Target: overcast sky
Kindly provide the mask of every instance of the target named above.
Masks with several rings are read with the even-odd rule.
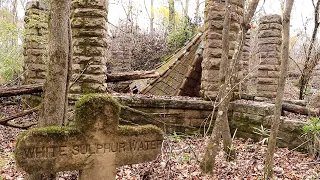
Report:
[[[303,27],[303,22],[306,23],[308,22],[308,28],[310,33],[313,27],[313,13],[314,13],[313,9],[312,0],[295,0],[294,7],[292,14],[291,25],[292,29],[291,30],[291,35],[297,34]],[[146,29],[149,25],[149,21],[144,3],[145,2],[150,14],[150,0],[138,0],[133,0],[134,8],[139,11],[138,21],[139,27]],[[128,0],[109,0],[110,5],[109,6],[109,11],[108,18],[110,22],[116,25],[118,22],[119,18],[125,19],[125,13],[121,4],[121,2],[125,2]],[[260,4],[257,10],[263,10],[267,14],[281,14],[281,5],[280,1],[284,0],[260,0]],[[168,0],[154,0],[154,8],[159,8],[162,6],[168,7]],[[195,6],[195,0],[190,0],[189,12],[189,16],[194,18]],[[176,10],[181,13],[182,12],[181,3],[186,0],[176,0]],[[19,12],[19,17],[23,17],[24,13],[22,5],[20,3]],[[201,13],[203,13],[204,3],[202,3],[201,9]],[[264,8],[262,9],[261,8],[263,1],[265,1]]]
[[[295,0],[294,7],[292,14],[291,25],[291,35],[295,35],[301,30],[303,26],[303,22],[308,24],[309,31],[311,31],[313,26],[313,13],[314,13],[313,9],[312,0]],[[120,3],[115,2],[121,2],[121,0],[110,0],[109,11],[109,21],[115,24],[117,24],[119,18],[125,19],[125,14],[123,8]],[[263,13],[270,14],[282,14],[281,5],[281,0],[265,0],[262,10],[261,8],[264,0],[261,0],[258,9],[263,11]],[[144,0],[133,0],[135,7],[142,11],[140,13],[138,22],[140,27],[145,27],[147,28],[149,24],[149,20],[145,10]],[[195,8],[195,0],[190,0],[189,12],[189,16],[194,16]],[[155,0],[155,8],[158,8],[162,6],[167,6],[167,0]],[[178,12],[182,12],[181,5],[181,0],[176,0],[176,7]],[[150,8],[150,0],[145,0],[148,11],[150,11],[149,6]],[[202,3],[201,9],[201,13],[203,13],[204,3]],[[182,0],[183,3],[186,0]],[[122,1],[125,2],[125,0]]]

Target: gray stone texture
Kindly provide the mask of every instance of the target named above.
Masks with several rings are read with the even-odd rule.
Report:
[[[75,126],[71,127],[59,127],[33,128],[21,135],[15,149],[15,154],[17,165],[30,174],[43,173],[53,173],[62,171],[79,170],[79,180],[110,180],[116,178],[116,166],[120,166],[145,162],[156,159],[161,151],[164,133],[158,128],[151,125],[141,126],[118,126],[119,120],[120,105],[111,96],[101,95],[89,95],[82,98],[76,105],[76,119]]]
[[[40,1],[29,1],[26,6],[25,19],[25,38],[23,43],[24,52],[23,50],[24,60],[24,65],[23,67],[24,71],[22,84],[29,84],[44,83],[46,76],[46,61],[47,57],[48,37],[48,6]],[[24,101],[27,105],[32,107],[36,106],[41,102],[41,98],[39,96],[28,95],[24,96]]]
[[[223,25],[225,10],[225,2],[220,0],[212,0],[207,2],[205,13],[204,46],[204,54],[202,66],[201,95],[207,99],[212,99],[216,98],[218,93],[219,87],[219,69],[221,58],[222,51],[221,49],[222,33]],[[229,57],[231,60],[236,44],[237,35],[240,29],[240,21],[243,15],[243,6],[241,0],[231,0],[231,13],[230,36],[230,48]]]
[[[260,58],[260,63],[258,67],[257,78],[257,92],[256,96],[265,98],[270,99],[274,99],[276,96],[281,61],[280,58],[281,53],[282,33],[281,16],[277,15],[269,15],[261,18],[258,31],[258,46]]]
[[[73,71],[71,79],[72,84],[70,91],[71,96],[75,94],[102,93],[106,91],[106,67],[105,65],[107,61],[106,57],[108,45],[106,37],[107,37],[107,17],[108,11],[107,4],[107,0],[92,0],[88,1],[84,0],[73,0],[71,3],[71,22],[72,32],[73,54],[73,63],[72,67]]]
[[[46,66],[45,64],[47,56],[48,30],[48,9],[45,4],[38,1],[31,1],[27,3],[25,15],[25,28],[24,51],[24,70],[25,72],[23,78],[23,84],[44,83],[45,77]]]

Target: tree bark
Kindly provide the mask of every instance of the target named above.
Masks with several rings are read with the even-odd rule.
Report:
[[[205,173],[211,174],[215,162],[215,158],[217,154],[219,145],[220,136],[222,134],[224,141],[224,149],[227,150],[227,157],[232,159],[235,155],[233,150],[232,145],[230,130],[228,124],[227,113],[229,104],[232,97],[232,92],[234,85],[235,81],[234,72],[231,72],[236,68],[233,68],[236,64],[242,52],[243,44],[243,40],[248,30],[248,26],[254,14],[258,4],[259,0],[252,0],[241,24],[241,30],[238,36],[238,47],[237,47],[230,63],[228,61],[228,49],[226,49],[226,43],[224,40],[229,37],[229,34],[225,34],[226,22],[228,17],[225,16],[223,35],[223,39],[222,59],[220,65],[220,71],[223,71],[227,73],[219,73],[220,84],[224,82],[222,86],[218,97],[220,101],[217,116],[211,137],[209,142],[206,148],[206,151],[203,160],[200,165],[202,171]],[[226,0],[226,6],[229,7],[229,2]],[[230,13],[226,13],[226,16]]]
[[[185,15],[185,18],[188,18],[189,8],[189,0],[185,0],[185,13],[184,11]]]
[[[169,0],[169,32],[172,32],[175,28],[175,1],[173,0]]]
[[[226,143],[232,143],[229,126],[227,128],[228,123],[227,112],[229,103],[225,103],[231,95],[229,97],[228,94],[227,85],[228,79],[226,79],[229,63],[229,34],[231,17],[230,14],[230,4],[229,0],[225,0],[225,11],[222,36],[222,57],[220,62],[219,77],[219,83],[221,90],[218,96],[219,102],[217,117],[214,126],[210,139],[207,146],[205,154],[200,166],[202,171],[205,173],[212,174],[213,167],[215,163],[215,158],[217,154],[219,147],[219,143],[221,135],[223,134],[224,138],[229,140],[223,141]],[[232,146],[230,145],[224,145],[225,149]],[[229,129],[229,134],[227,133]]]
[[[66,0],[55,0],[51,2],[49,26],[49,51],[48,68],[44,92],[43,105],[42,111],[40,114],[40,119],[39,126],[52,126],[56,125],[61,126],[64,121],[65,117],[65,112],[66,104],[67,99],[65,95],[67,92],[67,87],[66,85],[68,80],[69,50],[69,31],[68,33],[69,25],[69,21],[70,1]]]
[[[295,0],[287,0],[282,22],[283,30],[283,36],[282,34],[283,40],[282,47],[281,60],[281,64],[279,81],[278,85],[277,94],[275,102],[274,119],[271,126],[271,132],[268,143],[268,148],[266,154],[266,158],[264,166],[264,179],[268,179],[272,178],[273,174],[273,162],[274,154],[276,143],[276,139],[278,134],[278,130],[280,125],[280,118],[282,109],[282,105],[284,90],[284,88],[286,80],[288,65],[289,53],[289,49],[290,27],[290,21],[291,13],[294,1]]]
[[[306,91],[307,86],[311,78],[312,73],[314,69],[318,63],[319,55],[319,53],[315,54],[317,55],[312,55],[312,53],[314,49],[315,43],[317,36],[318,29],[320,24],[319,17],[320,0],[318,0],[316,4],[315,6],[314,4],[314,28],[312,34],[311,41],[307,52],[306,53],[306,59],[304,63],[304,69],[303,67],[302,73],[299,80],[299,98],[300,100],[304,99]]]
[[[199,16],[200,12],[199,14],[200,4],[200,0],[196,0],[195,16],[195,25],[198,26],[199,26],[200,22],[200,14]]]
[[[152,36],[154,33],[154,0],[151,0],[151,4],[150,8],[151,12],[150,19],[150,30]]]

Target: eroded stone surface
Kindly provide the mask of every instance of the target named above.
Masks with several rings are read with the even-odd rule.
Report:
[[[92,0],[88,1],[82,0],[73,0],[71,3],[71,20],[73,48],[73,75],[70,81],[75,82],[70,89],[70,94],[77,94],[100,93],[105,92],[106,88],[106,67],[105,65],[107,61],[106,57],[108,44],[106,39],[107,35],[107,16],[108,12],[106,0]]]
[[[219,77],[215,75],[219,72],[219,66],[222,54],[221,45],[223,24],[225,11],[225,2],[218,0],[212,0],[207,2],[206,6],[205,15],[205,21],[204,44],[204,49],[202,65],[202,71],[201,90],[200,94],[207,99],[215,99],[218,93],[219,89],[219,85],[218,81]],[[231,0],[231,13],[230,36],[230,47],[229,58],[232,58],[236,44],[237,35],[240,29],[240,19],[242,19],[243,13],[243,6],[241,0]]]
[[[71,170],[81,170],[80,175],[80,179],[85,180],[92,179],[96,180],[105,179],[115,179],[116,171],[116,166],[145,162],[155,159],[160,152],[163,139],[163,134],[161,130],[153,126],[118,126],[120,106],[112,97],[104,95],[86,95],[76,105],[76,121],[74,127],[57,127],[37,128],[27,131],[19,137],[16,147],[15,155],[18,166],[27,172],[32,174],[36,173],[66,171]]]
[[[25,73],[23,75],[23,79],[22,83],[25,84],[44,83],[45,80],[46,68],[47,48],[48,44],[48,6],[42,2],[38,1],[29,1],[26,6],[25,19],[25,26],[24,53],[24,64],[23,68]],[[35,106],[42,101],[40,97],[28,95],[24,97],[26,103],[31,106]]]
[[[277,15],[269,15],[261,18],[260,21],[258,38],[258,45],[261,62],[258,67],[257,78],[257,96],[270,99],[274,99],[276,97],[277,87],[280,69],[280,62],[281,64],[280,57],[281,53],[282,33],[281,16]]]

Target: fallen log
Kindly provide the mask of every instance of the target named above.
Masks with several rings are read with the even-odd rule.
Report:
[[[36,107],[35,107],[31,109],[24,111],[20,113],[15,114],[11,116],[0,119],[0,124],[5,125],[6,125],[7,122],[14,119],[25,116],[34,112],[38,111],[41,108],[38,106]]]
[[[159,73],[158,73],[154,71],[135,71],[133,72],[123,73],[107,74],[107,78],[106,82],[116,82],[132,80],[142,79],[159,77]],[[35,84],[23,85],[16,87],[4,88],[0,89],[0,97],[7,97],[20,95],[27,94],[41,93],[42,92],[43,84],[39,83],[40,84]]]
[[[30,84],[28,85],[22,85],[18,87],[13,87],[0,89],[0,97],[4,97],[15,96],[23,94],[30,94],[43,92],[42,91],[43,84]]]
[[[314,111],[316,110],[306,108],[306,107],[294,104],[287,103],[283,103],[282,106],[282,110],[294,113],[303,115],[318,116],[320,115],[319,111]]]
[[[134,72],[121,73],[107,74],[107,82],[116,82],[132,80],[143,79],[151,78],[155,78],[160,77],[159,73],[154,71],[132,71]]]
[[[304,108],[307,104],[305,100],[283,100],[283,102],[291,104],[299,105],[300,106],[304,106]]]

